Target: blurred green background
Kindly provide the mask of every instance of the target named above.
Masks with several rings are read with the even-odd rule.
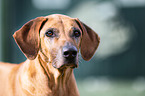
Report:
[[[22,53],[17,46],[12,36],[14,32],[20,28],[23,24],[32,19],[39,16],[44,16],[55,13],[64,14],[76,18],[78,18],[97,32],[101,38],[101,42],[99,47],[93,59],[88,62],[83,60],[80,55],[79,68],[75,69],[75,74],[77,81],[78,86],[81,96],[145,96],[145,0],[0,0],[0,61],[15,63],[20,63],[26,59]]]

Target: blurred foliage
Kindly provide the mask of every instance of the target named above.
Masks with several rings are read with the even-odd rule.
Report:
[[[109,79],[105,77],[100,77],[102,78],[89,78],[89,80],[85,79],[86,80],[77,80],[79,90],[80,94],[80,96],[145,96],[145,79],[142,80],[138,79],[140,80],[135,80],[119,79]]]

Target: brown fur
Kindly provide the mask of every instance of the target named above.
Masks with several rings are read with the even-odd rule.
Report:
[[[61,51],[63,46],[67,43],[67,44],[71,44],[77,48],[79,53],[79,49],[81,49],[81,54],[85,61],[86,60],[90,60],[98,46],[100,41],[99,36],[91,29],[86,25],[80,21],[76,18],[71,18],[67,16],[58,14],[54,14],[56,15],[51,15],[44,17],[39,17],[28,22],[19,30],[15,32],[14,37],[18,45],[22,51],[28,59],[24,62],[20,64],[18,64],[0,63],[0,96],[79,96],[79,94],[74,76],[73,71],[72,65],[70,64],[69,66],[65,66]],[[44,35],[48,28],[54,28],[56,29],[56,33],[58,36],[52,39],[52,38],[47,37]],[[82,35],[78,38],[74,38],[70,36],[74,27],[79,29]],[[78,64],[78,55],[76,59],[76,64]]]

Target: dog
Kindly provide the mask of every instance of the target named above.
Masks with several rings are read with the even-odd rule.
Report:
[[[38,17],[28,22],[22,26],[19,30],[15,32],[13,36],[17,44],[21,50],[27,58],[25,62],[18,64],[3,63],[2,61],[0,64],[0,96],[79,96],[79,94],[73,72],[74,68],[78,67],[78,60],[79,48],[82,58],[87,61],[91,59],[99,45],[100,39],[97,33],[92,30],[92,29],[82,22],[77,18],[72,18],[68,16],[59,14],[53,14],[43,17]]]

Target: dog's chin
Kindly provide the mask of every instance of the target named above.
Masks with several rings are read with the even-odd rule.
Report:
[[[65,69],[69,68],[73,69],[78,67],[78,64],[73,63],[69,63],[65,64],[65,63],[59,66],[53,65],[54,68],[62,70]]]
[[[58,61],[54,63],[52,63],[52,66],[57,69],[62,69],[60,70],[69,68],[73,69],[78,67],[78,60],[77,59],[69,60],[63,59],[62,61]]]
[[[69,68],[73,69],[78,67],[78,65],[77,64],[73,64],[69,63],[71,64],[63,64],[62,67],[61,65],[59,69],[65,69]]]

